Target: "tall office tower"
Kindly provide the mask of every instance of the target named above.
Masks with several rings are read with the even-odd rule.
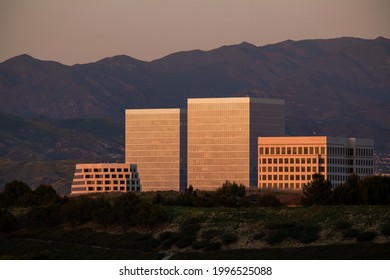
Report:
[[[307,136],[300,137],[259,137],[258,141],[259,149],[259,188],[300,189],[306,184],[313,179],[312,174],[319,173],[324,175],[326,179],[330,181],[334,187],[339,185],[345,182],[350,174],[355,173],[361,178],[373,174],[373,159],[374,143],[372,139],[365,139],[319,136]]]
[[[214,189],[219,187],[227,180],[250,187],[257,188],[258,158],[257,154],[258,136],[279,136],[284,135],[285,123],[284,100],[263,99],[246,97],[237,98],[204,98],[188,99],[188,185],[192,185],[196,189]],[[143,179],[145,177],[140,170]],[[133,162],[139,163],[132,159]]]
[[[142,179],[142,191],[169,190],[184,190],[187,184],[187,115],[186,110],[180,109],[127,109],[126,114],[125,145],[125,161],[128,163],[133,162],[137,164],[138,171]]]

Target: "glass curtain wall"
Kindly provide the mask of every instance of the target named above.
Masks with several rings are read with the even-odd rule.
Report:
[[[126,162],[133,162],[138,164],[138,171],[142,179],[143,191],[166,190],[183,190],[186,185],[186,136],[186,111],[181,109],[128,109],[126,112],[126,142],[125,146]]]

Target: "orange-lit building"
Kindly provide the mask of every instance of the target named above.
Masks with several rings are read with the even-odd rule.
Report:
[[[250,187],[257,188],[257,175],[258,169],[257,162],[257,154],[258,136],[284,136],[285,122],[284,100],[254,98],[248,97],[238,97],[234,98],[188,98],[188,185],[192,185],[196,189],[215,189],[219,187],[227,180]]]
[[[137,170],[137,164],[113,163],[92,163],[90,164],[76,164],[76,167],[71,188],[71,195],[92,193],[113,192],[140,192],[142,189],[139,176]]]
[[[348,176],[353,173],[357,174],[361,178],[366,176],[373,175],[373,157],[374,143],[372,139],[365,139],[321,136],[306,136],[302,137],[258,137],[258,188],[291,189],[299,190],[312,179],[312,175],[316,173],[320,173],[335,186],[339,185],[345,182]]]
[[[125,141],[125,162],[132,162],[137,164],[139,173],[141,174],[143,191],[150,191],[173,190],[177,191],[184,190],[187,185],[187,110],[179,109],[126,109],[126,116]]]

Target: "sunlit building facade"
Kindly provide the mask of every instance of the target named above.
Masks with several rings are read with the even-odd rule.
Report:
[[[285,121],[284,100],[266,99],[243,97],[236,98],[200,98],[188,99],[188,185],[192,185],[196,189],[216,189],[227,180],[250,187],[257,187],[257,154],[258,136],[277,136],[284,135]]]
[[[142,188],[137,170],[137,165],[133,164],[117,163],[93,163],[89,164],[76,164],[75,171],[71,188],[71,195],[94,193],[113,192],[140,192]]]
[[[143,191],[173,190],[178,191],[185,189],[187,182],[187,117],[186,110],[180,109],[126,109],[126,116],[125,141],[125,162],[137,162],[138,170],[142,177],[142,183]]]
[[[361,178],[366,176],[373,175],[373,161],[374,141],[371,139],[365,139],[321,136],[310,136],[306,137],[258,137],[258,188],[265,188],[299,190],[312,179],[313,174],[318,173],[324,175],[326,179],[330,181],[334,187],[344,183],[350,174],[355,173]]]

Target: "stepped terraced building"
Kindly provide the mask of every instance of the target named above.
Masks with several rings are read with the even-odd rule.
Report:
[[[300,189],[311,180],[314,173],[319,173],[325,176],[326,179],[331,181],[332,186],[337,186],[345,182],[348,176],[353,173],[357,174],[360,178],[371,175],[373,175],[373,159],[374,143],[372,139],[365,139],[319,136],[306,136],[301,137],[258,137],[258,187],[263,188],[286,189]]]
[[[76,167],[71,188],[71,195],[94,193],[105,192],[140,192],[142,189],[139,176],[137,170],[137,165],[133,164],[117,163],[91,163],[89,164],[76,164]]]

